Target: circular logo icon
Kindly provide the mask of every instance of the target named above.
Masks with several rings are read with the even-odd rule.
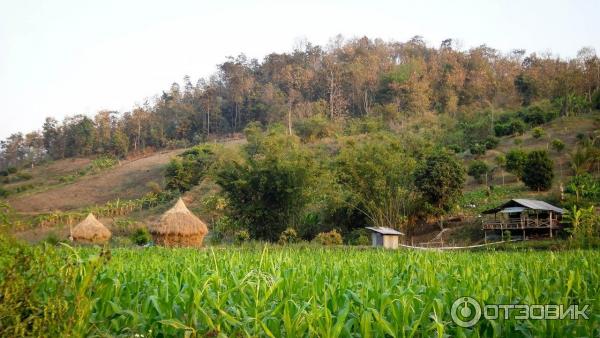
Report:
[[[451,311],[451,315],[454,322],[458,325],[462,327],[468,328],[474,326],[479,320],[481,316],[481,307],[479,303],[473,298],[469,297],[463,297],[456,299],[452,305]]]

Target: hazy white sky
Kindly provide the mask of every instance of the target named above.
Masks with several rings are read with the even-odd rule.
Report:
[[[27,0],[0,0],[0,139],[18,131],[25,132],[40,128],[46,116],[62,117],[78,113],[93,114],[102,108],[124,111],[167,88],[187,74],[195,81],[200,77],[210,75],[227,56],[242,53],[259,59],[268,53],[290,51],[297,40],[304,38],[316,44],[326,44],[330,38],[338,34],[348,37],[363,36],[388,40],[405,41],[415,35],[422,35],[429,45],[437,45],[445,38],[460,39],[464,49],[483,44],[505,51],[515,48],[523,48],[530,52],[550,51],[563,57],[574,57],[582,46],[592,46],[600,53],[600,0],[510,0],[370,1],[258,1],[106,0],[100,1],[72,0],[35,1]]]

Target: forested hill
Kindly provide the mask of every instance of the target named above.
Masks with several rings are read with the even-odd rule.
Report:
[[[187,146],[211,138],[242,131],[249,122],[258,121],[264,124],[282,123],[288,131],[306,139],[323,134],[322,125],[333,122],[337,126],[357,118],[380,122],[392,129],[410,117],[432,112],[446,115],[456,122],[454,126],[473,124],[482,116],[490,120],[496,137],[514,132],[510,116],[502,118],[503,114],[520,114],[547,121],[549,116],[578,114],[600,107],[600,62],[592,48],[582,48],[575,59],[565,60],[549,55],[540,55],[516,49],[506,54],[484,45],[468,50],[459,50],[451,39],[445,40],[438,48],[428,47],[420,36],[403,43],[364,38],[347,40],[336,38],[326,47],[307,44],[291,53],[270,54],[261,61],[240,56],[227,58],[215,74],[194,84],[189,76],[185,76],[182,84],[174,84],[151,102],[127,112],[101,111],[93,117],[78,114],[59,121],[51,117],[47,118],[40,130],[26,134],[13,134],[2,142],[0,164],[3,168],[23,166],[49,159],[110,153],[122,157],[132,152],[169,147]],[[460,137],[450,133],[444,143],[457,150],[470,148],[482,141],[467,133]]]

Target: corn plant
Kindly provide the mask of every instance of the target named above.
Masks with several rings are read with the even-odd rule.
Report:
[[[530,252],[429,252],[368,250],[345,247],[329,248],[293,245],[284,247],[260,246],[229,247],[205,250],[152,248],[138,249],[115,249],[101,270],[96,269],[89,283],[89,299],[93,299],[89,312],[83,313],[78,328],[80,334],[87,336],[168,336],[317,337],[411,337],[550,336],[598,336],[600,332],[600,318],[595,311],[599,308],[600,272],[598,251]],[[452,303],[461,296],[471,296],[483,304],[590,304],[592,311],[587,320],[519,320],[513,319],[481,320],[471,328],[460,327],[452,321],[450,312]],[[83,261],[98,250],[89,248],[76,251]],[[56,248],[55,258],[73,256],[73,251]],[[59,291],[50,287],[42,293],[48,298]]]

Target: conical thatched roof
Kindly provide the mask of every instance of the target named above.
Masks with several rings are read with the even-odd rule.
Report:
[[[71,232],[71,235],[75,241],[90,242],[94,243],[105,242],[109,240],[111,236],[111,232],[100,222],[90,213],[85,219],[74,227]]]
[[[202,221],[192,213],[188,209],[181,198],[175,204],[171,209],[164,213],[159,222],[150,230],[152,234],[165,235],[192,236],[202,235],[203,236],[208,233],[208,229],[205,223]]]

